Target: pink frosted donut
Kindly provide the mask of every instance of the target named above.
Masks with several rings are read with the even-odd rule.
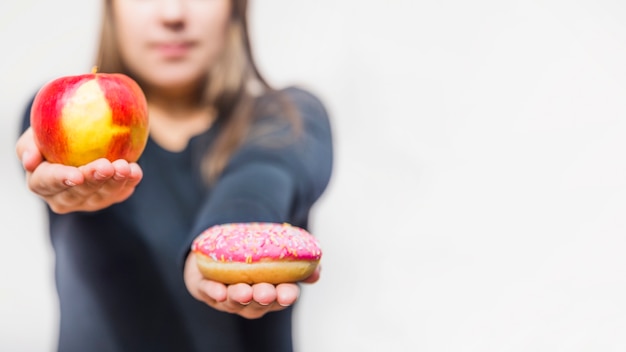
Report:
[[[204,231],[192,244],[192,250],[195,254],[198,266],[204,277],[227,284],[242,283],[251,284],[265,282],[274,284],[300,281],[310,276],[318,265],[322,254],[317,240],[304,229],[286,224],[253,222],[255,223],[233,223],[213,226]]]

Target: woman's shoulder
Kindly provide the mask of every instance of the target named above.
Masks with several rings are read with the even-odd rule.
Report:
[[[280,89],[274,90],[264,95],[260,100],[262,111],[275,114],[277,112],[276,108],[283,112],[290,107],[295,108],[298,112],[304,118],[317,116],[319,118],[328,119],[328,112],[322,99],[312,90],[301,86],[291,85]]]
[[[316,112],[316,115],[321,115],[325,118],[328,118],[328,112],[325,104],[318,94],[309,89],[304,88],[299,86],[289,86],[280,90],[290,98],[300,111],[307,110],[310,112]]]
[[[329,139],[331,132],[331,121],[327,110],[321,98],[310,90],[299,86],[289,86],[284,88],[271,91],[265,94],[259,101],[256,120],[253,126],[252,141],[259,137],[265,139],[269,136],[291,139],[298,135],[316,135],[320,138]]]
[[[290,85],[279,90],[279,92],[288,96],[298,102],[312,104],[317,104],[323,106],[322,99],[311,89],[300,86],[294,85]]]

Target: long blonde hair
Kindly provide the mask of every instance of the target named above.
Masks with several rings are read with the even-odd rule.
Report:
[[[205,156],[203,163],[203,176],[207,182],[213,183],[225,168],[230,157],[242,143],[257,115],[254,110],[258,92],[265,94],[276,94],[284,112],[281,116],[286,117],[292,124],[296,132],[299,128],[299,121],[295,108],[278,91],[271,87],[259,71],[252,54],[248,28],[248,0],[232,0],[232,11],[224,51],[216,64],[211,68],[204,89],[206,103],[217,111],[223,124],[220,134]],[[115,37],[111,0],[105,0],[104,4],[99,46],[97,51],[96,64],[100,72],[116,72],[131,75],[123,63]]]

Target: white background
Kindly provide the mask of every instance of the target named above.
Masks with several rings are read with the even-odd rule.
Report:
[[[319,283],[305,288],[295,320],[298,351],[543,351],[626,351],[626,343],[626,91],[626,3],[622,0],[439,0],[341,1],[255,0],[251,9],[254,45],[261,68],[276,85],[299,83],[321,96],[333,117],[336,145],[335,174],[328,191],[315,209],[312,230],[324,244],[323,277]],[[20,0],[0,3],[0,103],[1,142],[0,222],[5,230],[0,237],[0,351],[51,351],[55,342],[57,312],[52,273],[52,258],[41,205],[26,190],[13,148],[22,107],[42,82],[60,75],[83,73],[90,69],[99,18],[99,1],[61,0]]]

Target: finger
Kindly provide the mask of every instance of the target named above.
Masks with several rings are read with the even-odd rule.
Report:
[[[126,178],[126,187],[134,189],[139,183],[142,179],[143,177],[143,173],[141,167],[136,163],[129,163],[129,173],[127,177]]]
[[[267,283],[260,283],[252,285],[253,292],[252,299],[256,302],[260,304],[265,306],[275,302],[277,296],[276,292],[276,288],[274,285]]]
[[[120,159],[112,162],[111,164],[113,168],[114,172],[112,178],[114,180],[119,182],[127,180],[131,174],[131,171],[129,163],[126,160]]]
[[[202,301],[209,299],[213,302],[216,301],[209,295],[212,290],[209,281],[205,280],[197,265],[195,254],[191,251],[187,256],[184,267],[183,276],[185,285],[190,294],[195,298]],[[219,294],[214,296],[219,299]],[[224,298],[226,290],[224,286]]]
[[[228,294],[227,287],[223,284],[215,281],[202,279],[199,283],[198,286],[199,291],[215,302],[224,302],[228,299]]]
[[[21,158],[23,154],[27,149],[32,148],[35,144],[33,137],[32,128],[30,127],[27,129],[21,134],[16,143],[16,151],[17,157],[21,159]]]
[[[30,172],[34,171],[37,166],[41,164],[44,160],[43,156],[40,154],[39,150],[27,150],[23,152],[21,159],[22,166],[26,171]]]
[[[117,202],[122,201],[129,197],[134,191],[136,185],[136,181],[130,180],[131,174],[131,168],[129,164],[126,160],[120,159],[111,163],[111,167],[113,168],[113,175],[102,183],[98,192],[100,197],[108,199],[112,202]]]
[[[101,184],[105,182],[113,176],[115,172],[115,170],[111,162],[105,158],[101,158],[79,167],[79,170],[84,173],[85,179],[85,184],[92,187],[99,188]]]
[[[276,286],[276,300],[278,304],[284,307],[289,306],[294,304],[298,298],[300,293],[300,289],[297,284],[289,283],[283,283],[285,284],[280,284]]]
[[[33,192],[43,197],[48,197],[58,194],[84,182],[83,174],[76,168],[59,164],[54,164],[43,162],[31,173],[28,176],[27,180],[29,189]]]
[[[129,164],[130,168],[130,174],[129,179],[134,182],[138,183],[142,178],[143,176],[143,172],[140,166],[136,163],[131,163]]]
[[[16,152],[17,156],[25,170],[31,172],[43,161],[43,157],[36,144],[34,140],[32,129],[29,127],[19,138],[16,144]]]
[[[247,284],[243,283],[236,284],[230,285],[227,287],[228,293],[228,302],[246,305],[252,301],[253,297],[253,290],[251,286]]]

